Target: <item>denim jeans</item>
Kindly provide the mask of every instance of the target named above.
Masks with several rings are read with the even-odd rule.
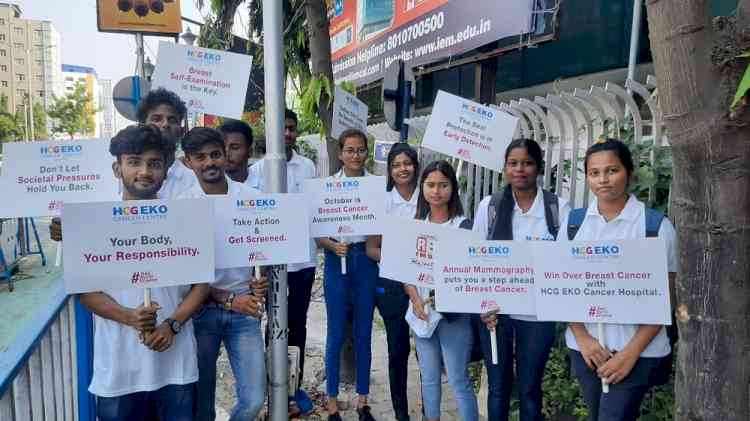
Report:
[[[641,404],[650,387],[654,384],[655,378],[663,358],[639,358],[626,378],[620,382],[609,386],[609,393],[602,394],[601,381],[596,372],[588,368],[581,354],[574,350],[569,350],[573,372],[578,380],[584,399],[588,408],[590,421],[635,421],[639,416]]]
[[[259,320],[249,316],[210,305],[206,305],[195,315],[193,320],[197,344],[199,373],[197,407],[197,421],[214,421],[215,415],[216,364],[221,343],[224,343],[236,381],[235,387],[237,402],[230,415],[230,421],[254,420],[264,404],[266,388],[266,376],[264,346]]]
[[[168,385],[155,391],[134,393],[116,397],[97,397],[97,416],[100,421],[121,421],[144,420],[177,421],[193,421],[195,400],[196,396],[195,383],[183,385]]]
[[[368,396],[371,364],[371,341],[377,273],[377,266],[365,253],[364,242],[350,245],[346,259],[347,273],[341,274],[341,258],[328,250],[325,250],[324,288],[327,317],[327,328],[325,358],[326,384],[326,391],[329,397],[338,397],[340,374],[340,358],[344,337],[347,303],[351,302],[353,310],[353,335],[356,371],[356,393]]]
[[[509,405],[514,379],[513,361],[515,360],[515,373],[520,404],[519,411],[521,421],[542,421],[542,391],[541,387],[544,370],[555,338],[556,330],[555,322],[528,321],[513,319],[507,316],[501,316],[495,333],[498,340],[498,365],[491,364],[491,350],[490,333],[476,316],[475,321],[479,323],[479,336],[488,376],[488,418],[492,420],[507,421],[509,416]]]
[[[388,370],[390,390],[390,395],[396,421],[409,420],[408,409],[407,389],[408,367],[408,361],[410,350],[410,342],[409,327],[405,320],[405,315],[408,308],[409,299],[406,294],[402,283],[379,277],[377,285],[375,304],[384,322],[388,347]]]
[[[416,348],[417,352],[422,384],[422,395],[424,414],[427,419],[436,419],[440,417],[442,367],[445,366],[449,382],[456,400],[461,420],[466,421],[478,421],[478,405],[469,376],[468,369],[473,339],[472,327],[469,315],[459,315],[450,322],[446,319],[440,320],[437,327],[431,338],[423,338],[415,337]]]

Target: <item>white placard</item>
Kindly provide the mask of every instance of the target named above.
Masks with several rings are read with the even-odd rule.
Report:
[[[338,138],[343,131],[352,128],[360,130],[367,134],[368,106],[356,97],[345,90],[340,85],[336,85],[335,89],[333,109],[331,137]]]
[[[383,225],[383,234],[381,251],[380,272],[381,277],[412,285],[432,288],[434,284],[433,268],[438,264],[435,259],[437,247],[440,239],[444,239],[470,241],[479,239],[479,235],[473,231],[411,219],[392,217],[388,217]]]
[[[66,292],[70,294],[95,291],[158,287],[199,283],[209,283],[214,281],[214,234],[212,224],[205,221],[213,221],[213,203],[202,198],[170,201],[129,201],[71,204],[65,204],[62,215],[64,258],[64,277]]]
[[[3,144],[3,162],[0,186],[3,196],[0,202],[0,218],[22,217],[59,216],[63,203],[106,201],[118,200],[118,183],[113,173],[112,166],[114,159],[109,152],[109,142],[101,140],[67,140],[69,141],[11,142]]]
[[[307,196],[309,213],[311,218],[310,231],[313,238],[324,237],[343,237],[381,234],[381,225],[382,219],[385,214],[386,184],[385,177],[377,176],[365,176],[353,178],[340,178],[332,177],[304,180],[304,191]]]
[[[214,199],[215,211],[215,223],[216,267],[221,269],[262,265],[272,265],[307,262],[310,258],[309,216],[305,196],[301,194],[263,194],[244,197],[224,197]]]
[[[664,241],[659,239],[608,241],[534,242],[536,301],[537,315],[540,320],[593,323],[657,324],[667,325],[671,324],[666,248]]]
[[[441,312],[476,313],[484,313],[497,308],[501,314],[526,315],[535,315],[534,274],[533,261],[531,251],[531,242],[521,241],[477,241],[453,238],[444,238],[439,241],[436,253],[435,284],[436,309]]]
[[[241,119],[252,63],[252,56],[160,41],[157,61],[152,80],[152,90],[161,87],[175,92],[186,104],[189,111],[199,113],[205,113],[237,119]]]
[[[443,91],[439,91],[436,98],[424,137],[423,146],[435,151],[470,162],[495,171],[501,171],[503,166],[503,158],[505,150],[511,141],[518,125],[518,119],[509,114],[448,93]]]

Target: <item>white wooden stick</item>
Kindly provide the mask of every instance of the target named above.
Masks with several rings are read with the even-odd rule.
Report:
[[[151,305],[151,289],[149,288],[145,288],[144,291],[144,306],[146,307],[150,307]]]
[[[260,280],[261,274],[261,267],[259,266],[255,266],[254,269],[254,276],[256,280]]]
[[[492,362],[493,366],[498,364],[498,352],[497,347],[496,328],[490,329],[491,346]]]
[[[606,350],[606,344],[604,327],[604,323],[597,323],[597,335],[601,346]],[[602,388],[602,393],[609,393],[609,385],[603,377],[601,380]]]
[[[58,242],[57,244],[55,262],[55,266],[58,267],[61,265],[62,253],[62,242]]]
[[[341,272],[342,274],[346,274],[347,273],[346,260],[346,256],[342,256],[341,259]],[[343,237],[340,237],[338,241],[343,243],[344,241]]]

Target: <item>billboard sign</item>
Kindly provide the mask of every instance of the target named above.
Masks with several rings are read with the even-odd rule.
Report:
[[[464,0],[327,0],[334,79],[338,84],[342,81],[352,81],[358,86],[381,78],[384,71],[395,60],[402,59],[410,67],[428,64],[453,55],[457,55],[503,38],[531,32],[532,22],[533,0],[473,1],[470,8]]]
[[[97,14],[98,28],[100,32],[133,33],[143,33],[155,35],[176,35],[182,33],[182,26],[180,0],[97,0]]]

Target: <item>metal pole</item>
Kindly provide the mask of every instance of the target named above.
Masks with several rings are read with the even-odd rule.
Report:
[[[135,33],[136,45],[136,53],[137,57],[136,66],[136,71],[137,75],[141,80],[145,80],[144,55],[145,57],[143,33]]]
[[[27,111],[28,105],[26,104],[23,105],[24,113],[24,129],[25,129],[24,133],[25,141],[30,141],[29,133],[29,130],[28,109]]]
[[[33,100],[32,81],[32,75],[31,58],[30,49],[27,49],[27,60],[28,82],[28,88],[29,110],[29,115],[30,125],[29,123],[30,131],[30,140],[33,141],[34,139],[34,121]]]
[[[411,103],[412,82],[410,81],[402,80],[403,88],[402,103],[404,119],[402,123],[400,135],[400,142],[407,142],[408,138],[409,126],[406,121],[411,117],[410,113]]]
[[[631,28],[631,34],[629,56],[627,78],[630,79],[634,79],[635,75],[635,68],[637,63],[637,59],[642,19],[642,14],[643,0],[634,0],[633,5],[633,18]],[[628,90],[629,94],[630,90]]]
[[[272,271],[270,297],[271,351],[270,383],[271,387],[269,408],[272,421],[288,421],[288,384],[287,291],[287,273],[286,266],[279,266]],[[267,147],[265,170],[271,192],[279,192],[283,193],[287,191],[286,163],[286,154],[283,136],[284,132],[284,76],[282,54],[264,54],[264,64],[265,102],[266,106],[265,115]],[[282,3],[276,0],[263,0],[264,51],[283,51],[283,38]]]

